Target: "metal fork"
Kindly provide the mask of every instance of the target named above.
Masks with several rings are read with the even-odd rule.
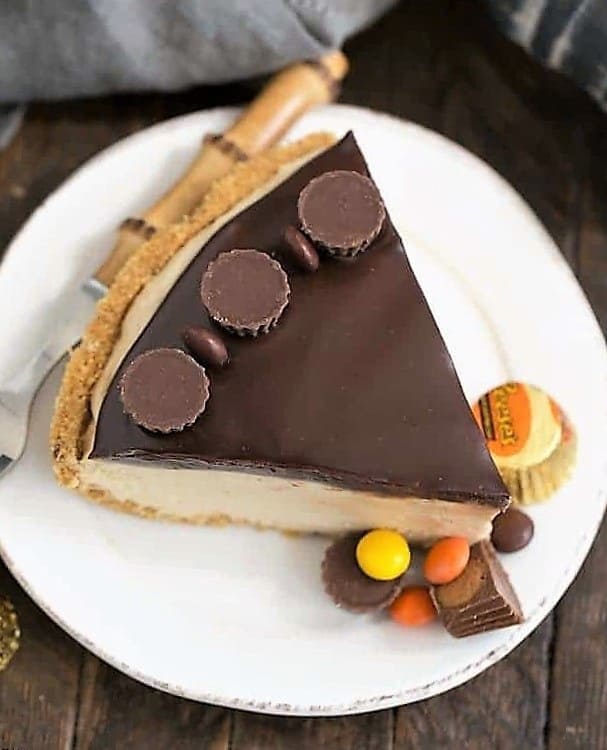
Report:
[[[61,359],[78,341],[82,333],[84,326],[90,317],[99,298],[105,293],[106,289],[98,280],[91,278],[77,290],[69,294],[63,307],[64,315],[55,324],[53,333],[42,350],[37,354],[22,372],[9,383],[0,389],[0,478],[21,458],[26,445],[31,408],[36,394],[50,372]]]

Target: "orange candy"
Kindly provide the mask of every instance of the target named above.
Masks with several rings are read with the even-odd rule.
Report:
[[[420,626],[428,623],[435,619],[437,613],[428,590],[424,587],[420,586],[412,586],[404,589],[390,607],[390,615],[393,620],[400,624],[408,626]]]
[[[464,537],[449,537],[440,540],[433,545],[427,553],[424,564],[424,575],[429,582],[436,585],[449,583],[455,579],[462,573],[468,562],[470,554],[470,545]]]

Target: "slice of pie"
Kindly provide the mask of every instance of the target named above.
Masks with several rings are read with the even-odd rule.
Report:
[[[149,240],[126,265],[107,295],[68,364],[58,398],[51,439],[55,470],[60,482],[93,499],[143,516],[199,523],[235,522],[299,532],[339,533],[378,527],[398,528],[413,541],[424,542],[447,535],[463,535],[474,541],[488,536],[491,519],[509,504],[509,495],[493,463],[464,396],[451,359],[396,232],[382,206],[363,203],[376,189],[370,179],[357,180],[365,196],[351,222],[344,225],[340,184],[353,174],[370,175],[352,133],[339,142],[319,133],[241,164],[214,186],[195,214]],[[231,278],[228,303],[237,308],[260,304],[268,293],[262,277],[266,270],[278,284],[273,315],[263,318],[259,335],[222,315],[222,285]],[[197,369],[184,342],[184,331],[196,326],[229,351],[228,365]],[[289,254],[284,237],[289,226],[308,253],[318,249],[321,262],[317,271]],[[378,226],[366,239],[357,235],[357,222],[369,208]],[[188,413],[181,423],[162,422],[176,401]],[[330,217],[338,238],[318,226]],[[162,357],[177,367],[170,378]],[[185,381],[177,371],[190,367]],[[329,192],[303,189],[313,184]],[[158,389],[150,400],[148,388]]]

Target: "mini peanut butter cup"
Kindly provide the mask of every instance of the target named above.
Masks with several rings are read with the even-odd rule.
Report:
[[[265,253],[252,249],[237,249],[221,254],[209,265],[203,275],[201,283],[201,298],[211,318],[228,331],[243,336],[256,336],[261,333],[267,333],[278,321],[289,302],[290,288],[287,276],[278,262]]]
[[[150,431],[162,433],[178,432],[193,424],[204,411],[210,394],[209,381],[204,369],[191,357],[180,349],[160,348],[147,351],[137,357],[129,364],[120,381],[120,395],[124,410],[136,424]]]
[[[354,171],[338,170],[324,173],[310,181],[300,193],[298,201],[298,213],[301,227],[310,240],[331,254],[342,257],[353,257],[368,247],[380,233],[385,217],[385,207],[376,186],[369,178]]]
[[[396,598],[402,590],[404,575],[394,580],[381,581],[370,578],[361,571],[356,559],[356,547],[363,534],[353,533],[337,540],[326,550],[321,569],[323,584],[326,592],[333,600],[337,606],[355,613],[371,612],[387,608]]]
[[[539,502],[549,498],[562,486],[572,473],[577,455],[577,439],[574,430],[561,408],[547,393],[536,387],[520,382],[510,382],[496,388],[482,396],[473,407],[473,412],[484,435],[491,455],[515,503],[524,505]]]

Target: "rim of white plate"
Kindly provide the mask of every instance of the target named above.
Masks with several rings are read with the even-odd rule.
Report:
[[[607,455],[601,471],[601,485],[594,499],[594,505],[600,506],[595,523],[581,534],[576,543],[570,562],[563,575],[528,614],[525,622],[512,631],[510,638],[477,660],[445,676],[418,687],[343,704],[321,705],[296,705],[282,702],[245,700],[202,692],[190,691],[173,683],[164,682],[115,658],[83,633],[76,631],[55,612],[44,596],[31,585],[5,550],[0,538],[0,554],[11,573],[23,589],[49,617],[76,641],[111,666],[144,684],[179,697],[230,708],[280,715],[325,716],[353,714],[384,709],[415,702],[437,695],[462,684],[473,678],[502,659],[533,632],[551,611],[570,586],[581,567],[599,530],[607,502]],[[487,163],[458,144],[443,136],[420,125],[372,109],[348,105],[335,104],[326,106],[325,110],[337,110],[354,124],[357,118],[381,119],[390,128],[417,130],[426,138],[433,139],[457,152],[476,167],[486,170],[493,180],[498,180],[503,188],[518,205],[519,209],[540,226],[553,246],[562,270],[573,284],[580,308],[585,308],[589,324],[594,324],[594,337],[597,345],[607,352],[603,335],[589,303],[576,279],[536,215],[509,183]],[[177,123],[209,116],[227,119],[234,116],[240,109],[231,107],[220,107],[187,114],[158,123],[122,139],[96,154],[77,169],[34,210],[6,249],[5,257],[14,249],[26,227],[56,196],[83,172],[94,169],[98,162],[154,132],[173,128]],[[607,386],[607,368],[604,375]]]

